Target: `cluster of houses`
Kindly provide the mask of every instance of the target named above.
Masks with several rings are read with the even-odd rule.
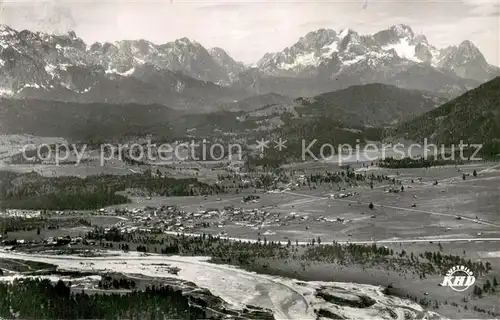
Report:
[[[37,218],[41,216],[43,211],[39,210],[30,210],[10,209],[6,209],[4,212],[0,211],[0,217],[11,217],[32,218]]]
[[[120,211],[118,214],[127,216],[128,219],[122,221],[115,225],[122,232],[129,233],[137,231],[157,231],[190,233],[209,228],[215,230],[222,228],[227,225],[236,225],[245,226],[254,229],[260,229],[267,226],[276,225],[283,225],[287,220],[294,219],[278,213],[256,208],[250,209],[244,209],[240,207],[228,206],[222,209],[220,208],[206,209],[200,207],[197,211],[189,212],[180,209],[176,207],[163,205],[157,207],[147,206],[143,208],[125,209]],[[257,196],[248,196],[241,199],[243,203],[257,202],[260,198]]]
[[[91,245],[95,245],[95,241],[88,241],[79,236],[77,237],[73,237],[66,235],[67,236],[52,237],[48,237],[42,240],[33,240],[27,241],[23,239],[5,239],[1,241],[1,244],[5,246],[26,245],[30,244],[33,245],[45,244],[46,245],[65,245],[69,246],[79,244]]]
[[[123,232],[131,232],[138,231],[159,230],[170,231],[187,232],[192,231],[198,228],[206,227],[207,223],[200,220],[209,220],[215,216],[215,212],[209,212],[197,213],[187,212],[176,207],[164,205],[159,207],[147,206],[143,208],[124,209],[117,212],[120,215],[128,216],[129,220],[118,222],[117,227]]]

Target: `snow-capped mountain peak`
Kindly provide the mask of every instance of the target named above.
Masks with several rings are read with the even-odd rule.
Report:
[[[303,49],[318,49],[328,45],[332,43],[336,38],[336,32],[331,29],[319,29],[309,33],[299,39],[296,45]]]
[[[271,73],[273,72],[273,65],[279,65],[280,70],[288,70],[297,71],[305,68],[318,66],[327,59],[331,58],[334,53],[338,51],[339,39],[336,32],[330,29],[321,29],[311,32],[300,38],[297,43],[290,47],[285,48],[282,52],[265,54],[262,59],[257,62],[257,67]]]
[[[11,36],[17,34],[17,31],[11,28],[7,25],[3,24],[0,24],[0,37]]]
[[[352,31],[353,33],[352,29],[348,28],[343,28],[345,29],[341,29],[339,33],[339,38],[343,39],[344,38],[350,34]]]
[[[390,30],[394,32],[398,37],[405,38],[413,39],[415,35],[413,32],[413,31],[410,26],[403,24],[397,24],[399,25],[394,25],[390,27]]]
[[[419,34],[414,37],[413,42],[417,44],[424,44],[428,45],[428,41],[425,35]]]
[[[488,80],[491,73],[498,73],[498,68],[488,64],[484,56],[476,46],[470,40],[465,40],[457,46],[448,47],[442,50],[440,59],[437,65],[442,68],[451,70],[458,75],[462,77],[476,79],[482,81]]]
[[[180,71],[193,78],[216,83],[229,84],[235,76],[245,68],[225,54],[223,62],[215,58],[198,42],[186,38],[182,38],[163,44],[158,45],[146,40],[126,40],[88,45],[72,31],[62,34],[48,34],[41,32],[32,32],[28,30],[17,31],[5,25],[0,25],[0,70],[3,76],[0,80],[0,87],[3,92],[12,92],[17,93],[25,89],[27,85],[34,88],[31,84],[37,84],[39,88],[61,87],[79,92],[88,88],[92,81],[75,80],[73,72],[80,74],[76,78],[81,79],[81,74],[86,72],[114,79],[118,76],[125,77],[134,76],[134,69],[148,63],[160,69]],[[81,81],[86,88],[78,88]]]
[[[458,48],[458,49],[462,54],[468,56],[465,58],[473,58],[482,54],[480,51],[472,42],[468,40],[463,40],[465,41],[461,42]]]
[[[337,33],[333,30],[327,29],[321,29],[309,33],[295,44],[281,52],[265,54],[257,64],[265,72],[274,75],[297,75],[322,65],[333,66],[332,75],[348,72],[357,65],[356,69],[369,67],[374,72],[380,72],[390,67],[395,63],[408,66],[420,64],[454,72],[461,77],[466,73],[456,71],[473,60],[474,68],[488,70],[488,64],[478,49],[469,41],[464,41],[457,47],[438,49],[430,44],[424,35],[415,34],[410,26],[403,24],[397,24],[371,35],[360,35],[354,30],[346,28],[341,30]],[[473,79],[484,81],[489,78],[489,71],[481,72],[473,72]],[[466,67],[472,69],[472,64]]]
[[[173,43],[177,46],[188,47],[201,47],[201,46],[198,42],[190,40],[190,39],[186,37],[182,37],[184,38],[176,39]]]

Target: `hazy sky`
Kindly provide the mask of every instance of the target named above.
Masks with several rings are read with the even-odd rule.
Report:
[[[435,1],[416,1],[400,0],[396,1],[368,0],[338,1],[327,0],[317,1],[258,1],[254,0],[200,1],[173,0],[148,2],[144,1],[39,1],[1,0],[0,22],[15,28],[52,32],[63,32],[74,30],[86,43],[143,38],[159,44],[185,37],[198,41],[206,47],[220,46],[236,59],[248,63],[254,63],[266,52],[280,51],[294,43],[308,32],[321,28],[331,28],[337,30],[348,27],[362,34],[370,34],[398,23],[410,24],[415,33],[425,34],[431,44],[439,48],[457,44],[466,39],[474,42],[492,64],[500,65],[499,0]]]

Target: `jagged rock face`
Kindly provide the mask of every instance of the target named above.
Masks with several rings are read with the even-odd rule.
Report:
[[[498,69],[488,64],[484,56],[472,42],[468,41],[464,41],[457,47],[454,46],[446,48],[443,52],[442,57],[439,62],[439,67],[451,70],[461,77],[473,79],[483,82],[489,80],[492,74],[498,73]]]
[[[116,72],[121,73],[126,72],[132,68],[140,66],[147,63],[159,68],[175,71],[180,71],[193,78],[213,82],[229,82],[229,77],[223,66],[213,59],[209,52],[197,42],[193,42],[186,38],[182,38],[166,44],[156,45],[150,42],[144,40],[130,41],[126,40],[115,43],[95,44],[91,46],[88,53],[91,58],[92,63],[102,65],[110,73]]]
[[[239,73],[243,72],[246,68],[242,62],[236,61],[227,53],[222,49],[217,47],[209,50],[209,53],[214,61],[226,72],[229,81],[219,81],[218,84],[227,85],[231,84],[237,78]]]
[[[304,37],[300,38],[296,44],[289,48],[284,49],[283,52],[275,53],[274,54],[268,53],[256,64],[262,70],[266,72],[273,73],[276,69],[285,70],[299,71],[304,67],[308,66],[313,67],[317,67],[323,61],[322,59],[330,56],[335,50],[337,44],[333,42],[337,33],[333,30],[322,29],[309,33]]]
[[[92,63],[102,65],[110,73],[124,73],[133,68],[146,64],[150,64],[161,69],[166,69],[174,71],[180,71],[193,78],[218,83],[228,83],[230,79],[229,71],[238,72],[238,64],[221,49],[214,51],[219,55],[215,57],[199,43],[190,40],[186,38],[182,38],[162,45],[156,45],[146,40],[120,41],[113,44],[109,43],[101,44],[97,43],[92,45],[88,52]]]

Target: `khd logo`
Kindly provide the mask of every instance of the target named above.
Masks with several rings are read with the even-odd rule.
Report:
[[[460,292],[466,290],[474,284],[476,279],[473,275],[472,271],[470,271],[467,267],[463,266],[455,266],[449,270],[444,278],[443,283],[442,281],[441,286],[445,286],[449,287],[454,290]]]

